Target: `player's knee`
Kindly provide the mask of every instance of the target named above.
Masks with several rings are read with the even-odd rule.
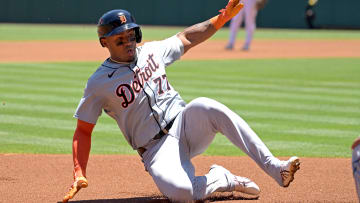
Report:
[[[190,102],[191,106],[195,107],[200,110],[210,110],[216,108],[220,103],[212,99],[204,97],[201,97],[194,99],[191,103]]]
[[[204,97],[197,97],[199,98],[195,98],[194,101],[193,99],[191,103],[200,104],[206,103],[207,101],[211,101],[212,99]]]
[[[226,106],[220,103],[215,100],[208,98],[204,97],[200,97],[196,99],[195,99],[191,102],[193,105],[197,110],[199,113],[203,113],[213,115],[217,115],[218,113],[222,113],[228,109]]]
[[[171,190],[168,190],[166,195],[170,200],[182,202],[189,201],[193,200],[193,189],[191,185],[183,185],[181,186],[177,186]]]

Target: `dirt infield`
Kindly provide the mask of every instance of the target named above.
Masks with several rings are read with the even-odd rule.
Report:
[[[360,57],[360,40],[296,40],[255,40],[249,52],[240,51],[241,41],[236,44],[234,51],[226,51],[224,48],[226,41],[209,41],[199,45],[191,50],[181,58],[185,60],[190,59],[194,60],[199,59],[215,60],[220,59],[255,58],[311,58],[344,57]],[[97,41],[59,41],[61,42],[46,41],[26,42],[0,42],[0,62],[30,62],[73,61],[102,61],[108,57],[106,49],[101,47]]]
[[[194,159],[197,176],[206,173],[210,165],[216,163],[227,168],[235,174],[248,177],[257,182],[262,191],[259,200],[250,200],[237,193],[217,194],[208,201],[221,202],[357,202],[356,193],[351,168],[351,160],[347,158],[301,158],[301,168],[295,178],[295,182],[288,188],[281,188],[252,161],[247,157],[200,156]],[[72,181],[72,155],[34,155],[12,154],[0,154],[0,202],[59,202],[65,194]],[[75,198],[73,202],[89,202],[94,203],[105,202],[134,203],[147,202],[169,202],[166,198],[162,197],[149,175],[145,172],[139,157],[135,155],[91,155],[88,168],[89,187],[80,192]],[[259,58],[321,58],[344,57],[360,57],[360,40],[344,40],[340,41],[322,40],[317,41],[301,40],[255,40],[250,52],[240,51],[241,40],[234,51],[224,51],[225,41],[209,41],[189,51],[182,59],[212,59]],[[107,58],[107,52],[99,46],[98,42],[77,41],[49,42],[0,42],[0,62],[26,62],[101,61]]]
[[[356,196],[350,165],[350,159],[329,159],[301,158],[301,168],[289,188],[282,188],[268,176],[248,157],[219,157],[199,156],[193,160],[196,170],[196,174],[200,175],[207,172],[212,163],[216,163],[230,169],[233,173],[251,178],[256,181],[261,189],[261,197],[257,200],[251,200],[251,202],[355,202]],[[0,158],[0,187],[1,195],[0,202],[57,202],[61,200],[72,181],[72,160],[71,155],[32,155],[2,154]],[[88,171],[89,187],[80,191],[73,202],[89,202],[93,203],[104,202],[125,203],[132,202],[136,203],[145,202],[168,202],[160,193],[149,175],[146,173],[139,157],[128,155],[91,155],[89,160]],[[209,200],[219,202],[247,202],[243,195],[227,193],[221,196],[218,194]]]

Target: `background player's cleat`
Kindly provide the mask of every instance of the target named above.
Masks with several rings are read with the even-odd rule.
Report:
[[[287,161],[285,161],[282,167],[280,172],[282,179],[283,187],[288,187],[290,184],[294,179],[294,175],[300,168],[300,161],[298,157],[294,156]]]
[[[228,44],[225,48],[227,50],[233,50],[233,45],[232,44]]]
[[[245,45],[242,47],[242,51],[249,51],[249,45]]]
[[[223,167],[215,164],[211,166],[210,171],[211,172],[216,172],[216,173],[225,175],[227,181],[231,181],[229,186],[224,190],[222,191],[230,192],[234,191],[241,192],[245,194],[252,195],[256,197],[258,197],[260,193],[260,189],[256,183],[245,177],[237,176],[234,175],[229,171]]]

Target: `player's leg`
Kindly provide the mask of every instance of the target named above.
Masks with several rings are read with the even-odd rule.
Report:
[[[179,139],[172,136],[168,135],[164,136],[158,144],[152,148],[148,149],[143,155],[143,161],[146,169],[152,177],[160,192],[172,200],[179,201],[187,201],[193,199],[193,187],[192,180],[194,177],[194,169],[191,163],[184,160],[183,152],[179,151],[182,149],[179,146]]]
[[[226,49],[233,49],[235,42],[238,30],[241,25],[244,15],[244,11],[242,10],[230,21],[230,25],[229,27],[230,31],[228,45],[227,43]]]
[[[255,3],[256,5],[256,0],[251,0],[247,1],[247,7],[244,8],[245,16],[245,23],[246,37],[244,45],[242,49],[244,50],[248,50],[250,47],[254,34],[256,27],[256,21],[257,11]]]
[[[193,165],[190,160],[189,151],[184,139],[179,139],[179,137],[173,136],[174,132],[170,132],[161,142],[158,146],[151,148],[149,152],[145,152],[145,156],[143,160],[146,168],[157,186],[162,193],[163,194],[173,201],[187,202],[187,201],[204,199],[214,192],[217,191],[224,191],[231,186],[224,174],[216,170],[211,170],[206,176],[195,176],[195,171]],[[171,129],[173,131],[174,127],[176,128],[175,123]]]
[[[185,133],[190,152],[189,153],[191,158],[203,152],[212,140],[215,133],[219,132],[226,136],[231,142],[242,150],[251,158],[268,174],[272,177],[282,186],[286,186],[293,180],[293,173],[295,173],[298,168],[298,159],[294,160],[294,157],[291,162],[281,161],[275,157],[273,155],[257,135],[241,117],[222,104],[214,100],[206,98],[198,98],[189,103],[184,111]],[[281,174],[282,170],[288,170],[290,174],[290,177],[284,180]]]
[[[199,200],[204,199],[214,192],[231,191],[240,191],[249,194],[257,195],[259,193],[259,189],[257,185],[248,179],[239,176],[235,176],[221,166],[212,166],[208,174],[201,176],[195,176],[195,171],[190,159],[190,150],[188,145],[184,128],[186,126],[181,113],[174,123],[168,135],[163,138],[155,145],[149,148],[143,155],[143,161],[146,168],[154,180],[160,191],[171,200],[180,201]],[[203,146],[210,144],[215,134],[215,133],[210,130],[204,140]]]
[[[195,170],[193,165],[190,160],[189,150],[185,141],[185,139],[180,139],[181,136],[185,136],[183,132],[183,127],[184,125],[182,113],[180,113],[175,120],[168,134],[152,146],[148,146],[147,149],[143,155],[143,161],[146,169],[152,177],[155,183],[161,192],[170,199],[176,201],[182,201],[180,202],[195,200],[204,198],[206,194],[205,190],[208,183],[205,176],[195,177]]]
[[[177,128],[178,132],[172,132],[176,129],[170,129],[170,134],[176,134],[180,135],[180,148],[184,148],[179,151],[187,152],[182,155],[187,158],[183,160],[190,161],[190,159],[206,150],[213,140],[217,132],[215,128],[212,128],[209,124],[210,120],[206,117],[198,116],[198,112],[200,115],[202,110],[194,106],[192,101],[184,110],[181,115],[182,119],[182,124],[181,128]],[[239,176],[236,176],[226,169],[218,165],[212,165],[208,173],[203,176],[194,177],[192,181],[193,185],[195,186],[193,192],[195,199],[203,199],[215,192],[229,192],[238,191],[250,195],[254,197],[259,195],[260,191],[259,187],[252,181],[247,178]],[[192,138],[202,138],[200,140]]]

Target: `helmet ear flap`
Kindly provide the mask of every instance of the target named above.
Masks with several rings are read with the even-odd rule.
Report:
[[[135,30],[136,42],[139,43],[142,41],[142,33],[140,27],[137,27]]]
[[[103,37],[101,37],[100,36],[99,41],[102,47],[106,47],[105,46],[102,42],[101,39],[103,39]]]

